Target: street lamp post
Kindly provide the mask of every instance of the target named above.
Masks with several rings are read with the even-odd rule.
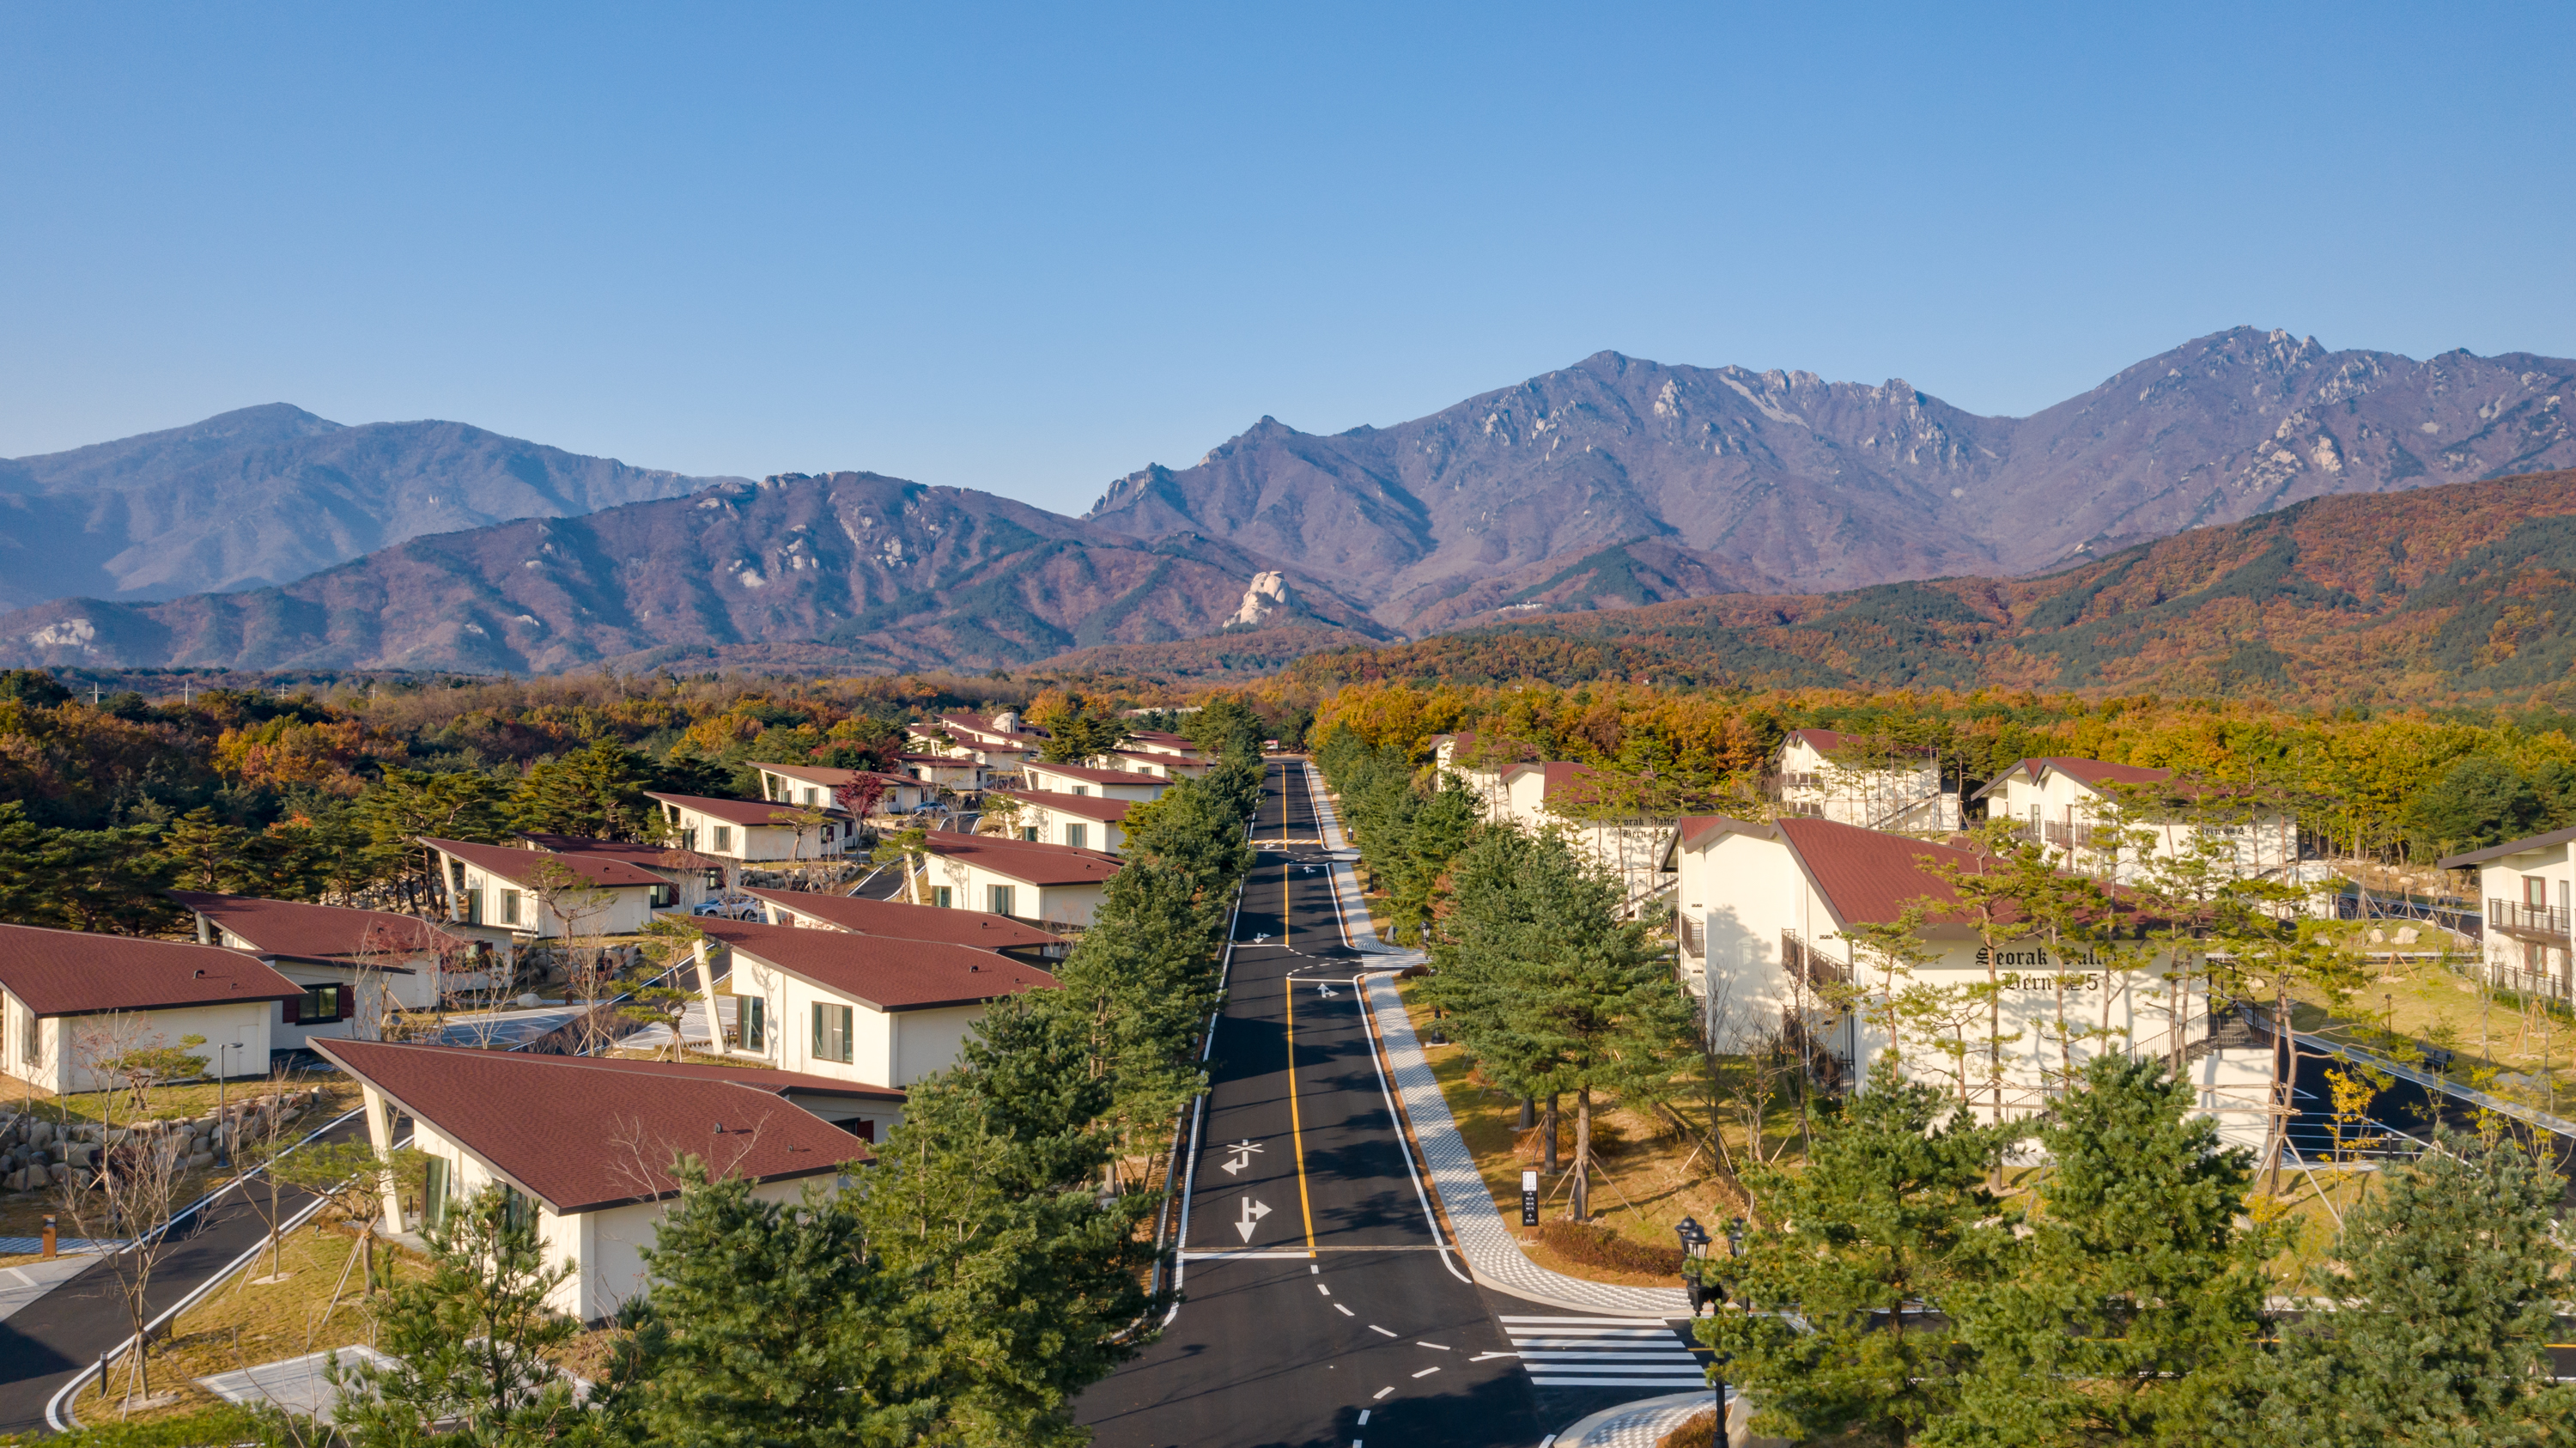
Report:
[[[1713,1311],[1724,1301],[1724,1286],[1708,1280],[1706,1264],[1712,1237],[1693,1217],[1685,1216],[1674,1228],[1685,1255],[1684,1274],[1686,1292],[1695,1320],[1705,1305]],[[1726,1441],[1726,1403],[1722,1360],[1713,1361],[1712,1383],[1715,1400],[1711,1438],[1712,1448],[1722,1448]]]

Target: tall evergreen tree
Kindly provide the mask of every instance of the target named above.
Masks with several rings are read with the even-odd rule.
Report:
[[[1730,1358],[1729,1377],[1759,1402],[1754,1431],[1799,1438],[1844,1433],[1859,1441],[1905,1444],[1956,1411],[1977,1355],[1953,1322],[1923,1312],[1994,1276],[2009,1239],[1983,1178],[2017,1128],[1981,1127],[1933,1086],[1902,1083],[1891,1060],[1880,1058],[1869,1087],[1820,1124],[1803,1170],[1757,1167],[1746,1175],[1765,1219],[1727,1269],[1734,1302],[1697,1326],[1700,1339]]]
[[[2096,1058],[2039,1132],[2051,1158],[2035,1209],[2011,1214],[2014,1232],[1994,1281],[1968,1283],[1940,1300],[1976,1359],[1961,1380],[1957,1412],[1932,1424],[1923,1441],[1946,1444],[2200,1443],[2251,1370],[2267,1285],[2271,1234],[2239,1229],[2251,1176],[2248,1152],[2220,1148],[2214,1122],[2194,1113],[2193,1092],[2154,1059],[2113,1055]]]
[[[2456,1448],[2576,1443],[2576,1388],[2556,1381],[2548,1349],[2567,1256],[2553,1217],[2564,1183],[2521,1144],[2508,1138],[2485,1141],[2444,1132],[2415,1164],[2390,1174],[2385,1190],[2346,1219],[2334,1252],[2345,1272],[2324,1277],[2312,1289],[2322,1307],[2283,1331],[2279,1353],[2247,1407],[2228,1425],[2225,1440],[2247,1445],[2293,1443],[2328,1448],[2398,1445]]]
[[[512,791],[505,809],[511,826],[516,829],[622,841],[648,840],[659,836],[662,816],[644,792],[655,785],[655,770],[645,756],[614,739],[602,737],[581,751],[533,763]]]

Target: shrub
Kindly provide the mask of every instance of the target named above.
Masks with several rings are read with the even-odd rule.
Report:
[[[1657,1440],[1654,1448],[1710,1448],[1714,1431],[1715,1413],[1713,1409],[1704,1409],[1690,1417]]]
[[[1606,1228],[1567,1220],[1544,1221],[1539,1228],[1541,1240],[1565,1259],[1583,1265],[1628,1272],[1678,1278],[1686,1256],[1679,1247],[1650,1246],[1633,1242]]]

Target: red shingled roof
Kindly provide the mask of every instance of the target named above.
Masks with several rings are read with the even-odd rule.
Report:
[[[207,892],[172,890],[164,893],[245,941],[252,954],[337,964],[363,954],[374,954],[383,969],[412,973],[391,958],[431,953],[444,944],[462,951],[466,943],[419,918],[393,913]]]
[[[1105,882],[1123,866],[1118,857],[1085,848],[934,830],[927,835],[927,850],[943,858],[962,858],[1019,882],[1035,885],[1068,885]]]
[[[451,840],[422,836],[420,842],[495,875],[524,885],[540,864],[552,860],[593,886],[608,888],[649,887],[667,883],[659,877],[624,861],[593,853],[564,853]]]
[[[648,798],[732,823],[748,826],[796,827],[794,815],[798,806],[762,801],[753,801],[652,792],[647,791]]]
[[[711,940],[879,1010],[888,1012],[974,1004],[1027,990],[1057,988],[1057,980],[1046,971],[989,951],[947,943],[707,918],[697,922]]]
[[[719,1173],[769,1182],[828,1174],[871,1156],[860,1139],[804,1110],[718,1069],[377,1042],[328,1039],[313,1043],[322,1054],[383,1093],[407,1113],[480,1157],[511,1182],[561,1215],[668,1197],[679,1187],[665,1172],[678,1152],[695,1153]]]
[[[920,788],[923,782],[911,776],[827,766],[768,763],[763,762],[754,767],[803,783],[830,788],[836,788],[870,778],[884,781],[890,786]]]
[[[671,872],[722,869],[730,864],[729,860],[679,848],[639,843],[618,842],[538,832],[523,832],[517,837],[542,850],[564,855],[585,855],[620,861],[648,870]]]
[[[1175,782],[1165,777],[1143,772],[1108,769],[1076,764],[1055,763],[1032,760],[1022,766],[1027,771],[1054,774],[1081,781],[1106,785],[1132,785],[1168,787]]]
[[[859,934],[964,945],[992,951],[1062,944],[1061,938],[1000,915],[892,901],[780,889],[750,888],[745,892],[801,917],[814,919],[828,927]]]
[[[0,983],[38,1016],[62,1016],[294,998],[304,989],[244,952],[212,946],[0,923]]]
[[[992,790],[989,795],[1021,801],[1027,804],[1100,822],[1123,822],[1129,811],[1141,802],[1087,795],[1077,796],[1058,791],[1032,791]]]
[[[2016,772],[2027,772],[2035,783],[2043,770],[2063,773],[2096,790],[2107,784],[2141,784],[2160,783],[2173,779],[2175,770],[2118,764],[2096,760],[2066,757],[2032,757],[2023,759],[2001,772],[1972,798],[1982,798],[2000,787],[2004,780]]]
[[[1841,924],[1896,920],[1907,903],[1927,897],[1940,902],[1956,901],[1956,893],[1929,868],[1924,860],[1981,870],[1986,858],[1970,851],[1811,817],[1783,817],[1773,822]]]

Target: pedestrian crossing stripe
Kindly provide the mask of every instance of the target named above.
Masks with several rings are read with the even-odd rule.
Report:
[[[1498,1318],[1535,1387],[1658,1387],[1705,1386],[1706,1368],[1665,1321],[1656,1319],[1505,1316]]]

